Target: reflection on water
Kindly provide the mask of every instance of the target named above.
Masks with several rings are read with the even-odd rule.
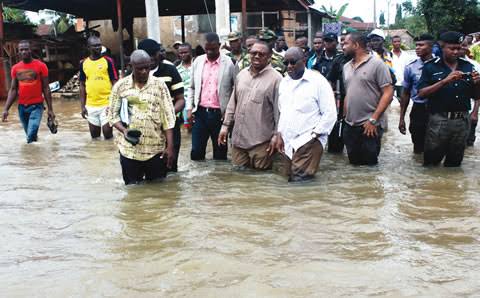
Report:
[[[183,139],[180,172],[161,183],[127,187],[123,185],[117,151],[113,142],[90,140],[86,123],[81,119],[77,102],[56,101],[56,111],[60,122],[59,133],[52,136],[42,123],[39,144],[27,145],[16,115],[11,115],[9,124],[0,124],[2,142],[0,149],[0,231],[3,243],[0,249],[0,297],[37,296],[59,297],[72,296],[157,297],[168,296],[194,297],[345,296],[474,296],[480,293],[480,257],[479,148],[468,148],[462,169],[422,168],[421,157],[412,155],[409,137],[400,135],[396,129],[398,103],[391,109],[390,124],[378,167],[354,167],[347,165],[346,156],[325,154],[315,182],[299,186],[286,184],[286,178],[276,174],[233,170],[229,163],[209,161],[194,163],[188,160],[190,141],[187,135]]]

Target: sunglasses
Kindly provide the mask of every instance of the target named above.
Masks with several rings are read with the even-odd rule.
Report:
[[[302,59],[293,60],[294,59],[290,60],[284,60],[283,62],[285,66],[291,65],[295,65]]]
[[[268,54],[266,53],[255,51],[250,51],[249,54],[253,57],[257,56],[261,58],[265,57]]]

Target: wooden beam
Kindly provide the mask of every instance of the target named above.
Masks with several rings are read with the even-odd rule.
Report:
[[[119,47],[120,53],[120,62],[121,66],[120,77],[123,77],[125,73],[124,51],[123,42],[123,23],[122,4],[122,0],[117,0],[117,8],[118,28],[118,38],[120,43]]]
[[[245,39],[247,35],[246,29],[247,27],[247,0],[242,0],[242,34]]]

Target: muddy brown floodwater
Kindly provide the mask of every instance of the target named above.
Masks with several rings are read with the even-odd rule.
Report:
[[[421,157],[413,156],[409,136],[401,136],[397,129],[399,107],[396,101],[390,110],[390,130],[385,134],[379,167],[354,167],[347,164],[346,156],[325,154],[315,182],[303,185],[288,185],[285,178],[271,172],[261,173],[234,171],[228,162],[193,162],[189,161],[190,138],[184,133],[179,172],[162,183],[128,187],[123,185],[116,147],[112,142],[90,140],[86,122],[80,116],[78,102],[56,100],[55,107],[60,124],[58,135],[51,135],[47,130],[44,116],[38,144],[27,146],[14,106],[8,123],[0,125],[1,142],[0,147],[0,297],[348,297],[355,296],[424,297],[468,297],[480,295],[480,157],[478,146],[467,149],[463,166],[458,169],[435,168],[428,169],[421,167]]]

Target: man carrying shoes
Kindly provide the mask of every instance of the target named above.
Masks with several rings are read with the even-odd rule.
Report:
[[[130,62],[133,70],[132,74],[117,82],[113,88],[110,103],[109,120],[111,125],[123,134],[117,137],[117,143],[120,153],[120,161],[125,184],[136,184],[145,180],[149,181],[164,178],[167,172],[167,168],[172,168],[175,158],[173,139],[173,129],[175,125],[176,118],[173,104],[170,97],[168,89],[163,80],[150,74],[150,68],[151,62],[150,57],[144,50],[137,50],[132,53]],[[125,127],[121,117],[122,103],[128,102],[128,112],[129,124]]]

